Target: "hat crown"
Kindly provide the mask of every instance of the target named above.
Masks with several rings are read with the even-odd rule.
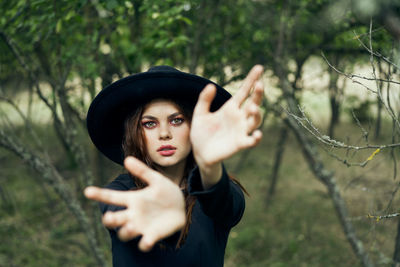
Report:
[[[165,72],[176,73],[180,73],[180,71],[170,66],[165,65],[161,65],[159,66],[154,66],[147,70],[149,71],[146,72]]]

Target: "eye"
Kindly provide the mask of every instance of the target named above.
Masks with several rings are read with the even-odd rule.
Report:
[[[146,122],[142,122],[142,124],[145,128],[150,129],[155,128],[157,124],[155,121],[144,121]]]
[[[181,125],[184,121],[184,119],[182,118],[177,117],[179,118],[173,118],[170,122],[171,124],[177,126],[177,125]]]

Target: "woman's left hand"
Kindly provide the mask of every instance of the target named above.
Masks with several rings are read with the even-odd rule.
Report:
[[[156,242],[169,236],[182,229],[186,222],[185,202],[184,197],[179,187],[169,179],[158,172],[150,168],[142,162],[132,156],[125,159],[125,166],[128,171],[148,184],[145,188],[137,190],[121,191],[91,187],[86,188],[84,193],[87,198],[109,204],[113,205],[126,207],[126,209],[113,212],[106,212],[103,217],[103,222],[105,226],[112,229],[119,227],[118,236],[123,241],[127,241],[141,235],[142,236],[138,245],[140,250],[147,252],[153,247]]]
[[[261,104],[263,96],[263,85],[260,79],[263,69],[261,65],[256,65],[251,70],[247,76],[242,86],[234,96],[215,112],[210,112],[210,105],[216,94],[216,89],[214,85],[210,84],[205,87],[200,95],[193,114],[190,137],[193,148],[193,154],[198,165],[205,168],[218,164],[223,160],[228,158],[239,151],[246,148],[254,146],[261,140],[262,135],[261,131],[256,129],[260,125],[261,119],[261,114],[259,108]]]

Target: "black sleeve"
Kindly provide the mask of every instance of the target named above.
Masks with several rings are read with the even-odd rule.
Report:
[[[245,202],[243,193],[239,186],[232,181],[228,176],[223,165],[222,177],[219,182],[207,190],[204,190],[202,186],[200,173],[198,167],[192,170],[191,174],[189,176],[189,186],[188,190],[190,195],[196,196],[201,206],[204,213],[218,223],[230,227],[235,226],[240,220],[244,212],[245,206]]]
[[[114,180],[105,187],[105,188],[110,189],[122,191],[126,191],[135,188],[135,185],[132,178],[127,174],[121,174]],[[125,209],[125,207],[118,206],[106,204],[104,203],[99,203],[101,211],[103,214],[108,211],[116,211]]]

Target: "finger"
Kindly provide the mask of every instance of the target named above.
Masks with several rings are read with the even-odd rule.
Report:
[[[262,132],[259,130],[255,130],[252,134],[248,136],[244,139],[242,144],[243,146],[243,148],[253,147],[257,145],[260,141],[262,138]]]
[[[120,240],[125,242],[133,239],[139,236],[140,234],[139,230],[135,228],[137,227],[131,222],[129,222],[119,229],[118,234],[118,236]]]
[[[261,105],[264,94],[264,86],[262,82],[261,81],[257,81],[255,85],[255,88],[251,96],[251,102],[252,102],[259,106]]]
[[[121,206],[126,206],[127,200],[126,194],[129,192],[116,191],[118,190],[116,190],[104,189],[92,186],[88,186],[90,187],[85,188],[84,193],[87,198],[101,202],[114,205]]]
[[[103,224],[108,228],[114,228],[119,227],[127,223],[128,221],[131,217],[129,213],[132,211],[125,210],[121,210],[123,211],[107,212],[105,213],[102,219]]]
[[[153,247],[155,243],[171,235],[180,230],[185,226],[186,222],[186,217],[184,213],[180,213],[169,214],[168,218],[163,218],[162,223],[154,221],[152,225],[147,228],[148,230],[143,232],[143,235],[139,243],[139,249],[145,252],[149,251]]]
[[[210,112],[210,107],[213,100],[216,94],[216,89],[215,85],[211,84],[208,84],[202,91],[200,94],[194,110],[193,114],[205,114]]]
[[[251,114],[248,119],[247,122],[249,133],[253,132],[256,128],[260,126],[261,122],[261,113],[257,108],[257,111]]]
[[[133,175],[139,178],[148,184],[154,183],[156,180],[160,178],[160,174],[146,165],[146,164],[132,156],[128,156],[124,161],[124,165],[127,170]]]
[[[249,109],[249,107],[254,106],[258,107],[262,104],[262,100],[264,96],[264,89],[263,84],[261,81],[257,81],[255,85],[254,91],[252,92],[250,97],[250,101],[246,101],[244,105],[243,106],[244,109]]]
[[[157,241],[161,240],[161,238],[157,238],[157,237],[158,236],[154,235],[147,234],[142,237],[138,245],[139,249],[144,252],[147,252],[151,250]]]
[[[143,235],[138,245],[139,249],[144,252],[146,252],[150,251],[155,244],[157,242],[169,236],[175,232],[177,232],[173,229],[168,229],[168,221],[166,221],[164,225],[153,226],[150,231],[143,233]]]
[[[249,94],[256,81],[259,79],[263,71],[263,67],[260,65],[255,65],[250,71],[245,80],[242,86],[238,91],[233,97],[238,104],[239,105],[240,105],[245,101]]]
[[[258,114],[256,113],[260,113],[260,110],[258,105],[254,103],[249,101],[250,102],[246,102],[244,107],[243,108],[244,112],[245,110],[246,117],[250,117],[256,115]]]

